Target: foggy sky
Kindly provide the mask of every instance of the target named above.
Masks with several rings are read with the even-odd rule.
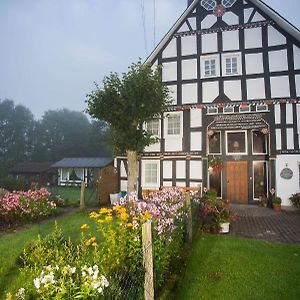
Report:
[[[44,111],[51,109],[57,109],[65,107],[74,110],[82,110],[86,108],[85,95],[95,88],[94,81],[101,83],[104,75],[114,72],[125,72],[130,64],[137,61],[140,56],[143,61],[154,48],[153,0],[144,0],[147,43],[147,53],[145,48],[141,0],[0,0],[0,99],[8,98],[29,108],[37,118],[41,117]],[[182,13],[186,6],[186,0],[156,0],[156,44],[160,40]],[[266,0],[265,2],[296,26],[300,27],[299,11],[300,7],[300,1],[294,0]]]

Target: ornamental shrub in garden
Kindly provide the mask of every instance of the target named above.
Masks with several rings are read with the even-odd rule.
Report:
[[[0,224],[6,227],[23,223],[27,221],[31,221],[39,219],[50,215],[56,212],[56,204],[49,200],[50,193],[44,188],[42,188],[34,191],[32,190],[25,191],[17,191],[1,193],[0,198]]]

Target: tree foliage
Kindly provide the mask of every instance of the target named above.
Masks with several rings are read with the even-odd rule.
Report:
[[[93,118],[104,120],[110,125],[113,130],[113,147],[116,153],[124,153],[129,150],[139,152],[143,151],[145,147],[154,142],[154,140],[148,132],[143,127],[143,123],[160,117],[170,103],[168,96],[168,90],[161,82],[160,69],[152,70],[149,65],[140,63],[132,64],[128,72],[120,76],[116,73],[112,73],[104,78],[103,83],[103,88],[98,88],[87,95],[87,102],[88,106],[87,111]]]
[[[56,161],[65,157],[102,156],[110,156],[111,152],[109,144],[110,130],[106,123],[100,120],[90,122],[86,115],[81,112],[72,111],[67,109],[46,111],[42,118],[36,121],[29,109],[21,105],[15,105],[12,100],[0,100],[0,178],[5,176],[8,170],[19,162],[28,161]]]

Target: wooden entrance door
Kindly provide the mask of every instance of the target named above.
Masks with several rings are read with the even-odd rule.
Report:
[[[248,202],[248,161],[234,161],[232,162],[227,162],[226,166],[227,182],[227,199],[232,203],[236,203],[247,204]]]

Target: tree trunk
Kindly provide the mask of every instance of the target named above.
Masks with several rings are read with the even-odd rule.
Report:
[[[138,186],[138,165],[137,152],[135,151],[127,151],[128,171],[128,180],[127,193],[128,195],[133,192],[137,192]]]

